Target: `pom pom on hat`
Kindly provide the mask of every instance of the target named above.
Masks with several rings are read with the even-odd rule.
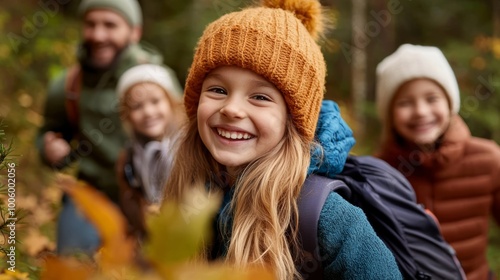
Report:
[[[119,100],[123,99],[126,92],[133,86],[139,83],[148,82],[154,83],[162,87],[167,93],[171,97],[175,100],[181,100],[182,94],[177,89],[174,80],[172,80],[176,78],[163,67],[159,65],[149,64],[142,64],[133,67],[124,72],[121,76],[118,82],[116,91],[118,96]]]
[[[450,108],[453,113],[458,113],[460,106],[460,99],[458,83],[452,69],[444,55],[438,48],[430,46],[421,46],[408,44],[404,44],[398,48],[395,52],[387,57],[379,63],[376,69],[377,80],[376,95],[377,110],[380,119],[384,125],[387,125],[387,119],[389,115],[390,105],[398,89],[405,83],[411,80],[421,78],[427,78],[432,80],[439,84],[444,90],[448,97],[450,102]]]
[[[320,3],[317,1],[291,0],[262,0],[262,6],[272,8],[277,8],[289,11],[293,13],[299,19],[309,32],[312,37],[316,40],[319,35],[323,33],[323,22],[322,9]]]
[[[320,48],[315,41],[322,31],[323,27],[323,21],[320,2],[316,0],[262,0],[262,7],[247,8],[240,11],[227,14],[208,25],[198,42],[194,58],[186,80],[184,102],[187,114],[190,119],[196,118],[197,110],[202,84],[205,77],[210,71],[222,66],[235,66],[250,70],[262,76],[276,86],[283,95],[293,122],[300,134],[311,140],[313,139],[325,88],[326,65]]]

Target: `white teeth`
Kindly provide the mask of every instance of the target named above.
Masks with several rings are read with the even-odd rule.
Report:
[[[249,139],[253,137],[251,135],[247,133],[235,132],[231,132],[223,130],[219,128],[217,128],[217,131],[219,135],[225,138],[230,139]]]

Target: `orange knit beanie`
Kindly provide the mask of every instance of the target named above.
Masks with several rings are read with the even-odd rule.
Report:
[[[294,124],[300,133],[309,140],[313,139],[315,130],[324,93],[326,66],[322,52],[315,40],[321,35],[323,27],[321,6],[318,0],[262,0],[262,7],[254,7],[225,15],[209,25],[198,42],[195,55],[186,81],[184,102],[189,119],[196,117],[201,88],[205,76],[211,71],[220,66],[236,66],[250,70],[262,76],[275,85],[283,95]]]

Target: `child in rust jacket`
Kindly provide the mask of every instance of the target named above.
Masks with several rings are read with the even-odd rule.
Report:
[[[485,280],[491,278],[486,257],[489,220],[491,216],[500,225],[500,148],[492,141],[471,136],[470,130],[458,114],[460,106],[459,88],[453,71],[441,51],[434,47],[410,45],[406,44],[382,61],[377,68],[377,103],[378,111],[383,127],[382,143],[377,155],[404,174],[412,184],[417,196],[417,201],[434,213],[441,225],[442,233],[445,239],[455,249],[468,280]]]

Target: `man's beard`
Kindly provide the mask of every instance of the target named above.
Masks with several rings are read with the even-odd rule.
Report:
[[[113,58],[110,62],[106,64],[102,64],[96,61],[94,61],[92,52],[93,52],[92,44],[87,41],[82,43],[81,48],[83,55],[80,56],[80,63],[83,69],[98,72],[103,72],[111,69],[116,66],[117,63],[124,49],[127,48],[128,44],[125,45],[121,48],[115,45],[111,44],[115,50],[115,54]]]

